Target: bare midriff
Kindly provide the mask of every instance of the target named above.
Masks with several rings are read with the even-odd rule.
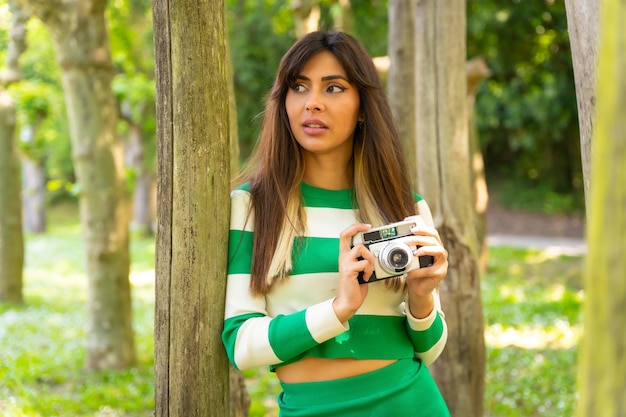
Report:
[[[301,360],[293,363],[276,368],[276,373],[281,382],[288,383],[314,382],[346,378],[363,374],[377,370],[389,365],[397,361],[396,359],[386,360],[362,360],[350,358],[337,358],[333,359],[329,358],[306,357]]]

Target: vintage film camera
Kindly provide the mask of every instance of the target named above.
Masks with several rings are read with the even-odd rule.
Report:
[[[414,236],[410,229],[424,224],[423,219],[418,215],[406,217],[403,221],[373,228],[367,232],[359,233],[352,238],[351,247],[362,244],[373,253],[375,261],[373,274],[367,282],[363,278],[363,272],[359,273],[358,280],[360,284],[370,283],[389,278],[403,275],[412,270],[433,265],[434,256],[423,256],[415,257],[413,252],[419,246],[410,246],[406,241]]]

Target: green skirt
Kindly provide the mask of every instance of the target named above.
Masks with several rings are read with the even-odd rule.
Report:
[[[330,416],[357,417],[449,417],[450,413],[439,390],[428,369],[420,360],[402,359],[381,369],[362,375],[337,380],[291,384],[281,383],[282,391],[277,397],[280,410],[279,417],[326,417]]]

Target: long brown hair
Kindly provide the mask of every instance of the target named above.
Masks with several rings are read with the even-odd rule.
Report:
[[[407,164],[402,154],[400,138],[381,82],[371,57],[358,41],[347,33],[332,31],[317,31],[306,35],[296,42],[282,58],[262,116],[261,132],[253,154],[244,171],[237,181],[250,181],[252,208],[254,215],[254,237],[251,273],[251,293],[258,295],[266,294],[275,278],[285,278],[291,268],[291,256],[294,237],[304,233],[305,222],[299,186],[304,174],[303,152],[291,131],[285,104],[288,89],[294,84],[304,65],[316,54],[322,51],[329,51],[337,58],[346,72],[349,82],[357,88],[360,96],[360,113],[365,120],[355,128],[353,150],[353,182],[355,203],[359,207],[360,221],[378,225],[398,221],[414,213],[415,204],[412,195]]]

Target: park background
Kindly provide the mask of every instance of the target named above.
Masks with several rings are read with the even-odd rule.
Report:
[[[154,65],[151,6],[149,1],[110,1],[107,11],[111,49],[116,72],[112,83],[120,114],[118,132],[127,152],[127,186],[136,198],[135,208],[144,207],[147,212],[136,212],[131,236],[133,303],[138,365],[127,371],[85,371],[84,365],[86,282],[76,199],[81,191],[76,183],[64,100],[54,51],[45,26],[32,17],[27,24],[27,47],[21,56],[22,80],[8,87],[16,105],[24,176],[33,171],[44,181],[24,181],[24,185],[39,184],[39,188],[23,190],[26,198],[42,190],[45,204],[36,206],[35,217],[26,235],[24,305],[17,308],[4,304],[0,307],[0,411],[8,416],[98,415],[127,416],[151,415],[153,407],[154,213],[153,199],[156,163]],[[487,217],[501,234],[525,224],[522,231],[540,230],[547,234],[583,238],[584,203],[576,101],[564,3],[559,1],[467,2],[467,59],[483,56],[491,73],[478,87],[475,105],[476,125],[484,158],[492,212],[521,213],[511,221]],[[539,415],[572,415],[576,401],[576,347],[581,331],[582,257],[536,248],[493,247],[482,278],[488,354],[486,416]],[[227,1],[227,17],[234,74],[241,156],[244,161],[253,146],[260,111],[280,56],[295,39],[293,11],[286,1]],[[351,1],[351,30],[375,57],[386,55],[388,18],[386,1]],[[270,415],[276,384],[272,376],[261,371],[247,373],[253,403],[250,415]],[[5,61],[12,14],[6,2],[0,0],[0,63]],[[321,20],[330,26],[335,11],[333,2],[320,2]]]

